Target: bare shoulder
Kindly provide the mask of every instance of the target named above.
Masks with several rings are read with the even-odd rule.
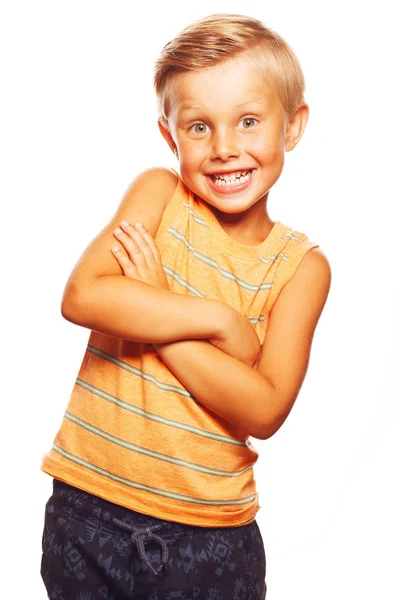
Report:
[[[292,278],[281,292],[279,299],[288,298],[296,296],[297,302],[299,299],[299,293],[309,300],[313,299],[314,308],[320,307],[322,312],[322,310],[330,290],[332,275],[330,264],[327,257],[318,246],[309,250],[305,255],[298,266]]]
[[[154,167],[146,170],[141,173],[133,180],[126,193],[123,201],[130,197],[132,195],[143,194],[154,197],[156,201],[163,204],[165,208],[175,192],[178,182],[178,175],[170,169],[162,167]]]
[[[309,272],[314,272],[315,275],[325,275],[330,281],[331,277],[331,271],[330,264],[327,257],[320,247],[314,247],[309,250],[305,255],[299,265],[297,271],[305,270]]]
[[[89,281],[96,277],[108,275],[121,275],[121,269],[119,265],[111,251],[112,246],[117,242],[113,234],[114,229],[118,226],[122,219],[132,223],[140,220],[154,238],[157,231],[166,207],[173,196],[178,184],[178,177],[172,170],[156,167],[144,171],[134,178],[124,195],[111,219],[90,243],[76,264],[67,282],[64,293],[64,298],[78,294],[80,290],[85,289]]]

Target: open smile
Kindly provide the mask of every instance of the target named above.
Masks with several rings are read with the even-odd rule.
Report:
[[[249,186],[254,175],[255,169],[248,169],[246,170],[242,170],[226,172],[218,172],[206,175],[206,176],[211,188],[220,193],[232,193],[241,191]]]

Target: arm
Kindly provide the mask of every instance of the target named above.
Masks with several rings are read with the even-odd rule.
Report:
[[[228,317],[226,306],[220,302],[193,296],[187,296],[151,286],[141,282],[119,276],[103,276],[93,280],[87,290],[76,300],[63,307],[63,316],[74,323],[105,334],[123,339],[145,343],[169,342],[186,338],[202,339],[218,336],[221,324]]]
[[[227,314],[226,308],[222,303],[200,298],[173,293],[166,289],[151,287],[140,281],[124,277],[120,267],[110,251],[110,247],[115,243],[114,231],[122,219],[132,222],[141,220],[154,237],[157,231],[165,209],[175,191],[177,184],[177,176],[168,170],[155,168],[143,173],[136,178],[125,195],[113,218],[91,243],[82,255],[71,274],[65,287],[61,308],[63,317],[78,325],[113,336],[141,342],[165,342],[190,337],[201,339],[217,334],[220,326]]]
[[[304,257],[292,279],[281,292],[271,312],[268,328],[257,370],[222,352],[205,341],[183,341],[155,346],[160,356],[183,385],[205,406],[228,421],[245,430],[249,435],[261,439],[271,437],[285,421],[297,397],[307,371],[313,335],[327,298],[331,280],[331,273],[328,261],[319,249],[312,249]]]
[[[275,390],[272,384],[260,373],[247,364],[225,353],[207,341],[185,340],[164,344],[153,344],[162,359],[177,378],[196,399],[210,410],[242,430],[247,434],[257,438],[263,438],[263,426],[266,416],[266,405],[270,413],[275,401]]]
[[[218,348],[206,341],[185,340],[172,343],[155,344],[156,350],[173,373],[194,396],[209,409],[254,437],[265,439],[273,435],[285,421],[299,392],[307,370],[313,335],[328,295],[331,279],[330,265],[320,249],[312,249],[304,257],[291,280],[281,292],[271,312],[268,329],[256,371],[252,368],[259,349],[252,344],[252,336],[258,339],[252,327],[246,331],[246,337],[242,343],[250,344],[253,354],[251,360],[240,360],[238,353],[241,344],[231,342],[238,324],[233,321],[218,340],[211,340]],[[154,270],[146,264],[140,276],[135,270],[131,271],[131,260],[120,252],[115,255],[127,277],[140,277],[150,283],[149,273]],[[146,232],[146,240],[157,252],[155,243]],[[129,235],[121,242],[129,248]],[[139,242],[140,248],[146,246]]]

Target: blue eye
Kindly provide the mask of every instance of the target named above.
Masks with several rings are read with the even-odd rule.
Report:
[[[195,123],[190,129],[194,131],[196,133],[205,133],[207,129],[207,125],[206,125],[203,123]]]
[[[246,118],[241,121],[243,125],[244,128],[249,128],[253,127],[256,123],[256,119],[252,118]]]

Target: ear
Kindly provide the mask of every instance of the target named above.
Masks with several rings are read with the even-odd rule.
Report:
[[[161,133],[164,138],[173,152],[176,153],[177,148],[175,143],[170,132],[161,121],[162,120],[158,120],[158,126]]]
[[[297,144],[301,138],[307,124],[309,115],[309,108],[307,104],[303,104],[303,105],[299,107],[287,125],[286,132],[286,138],[285,147],[286,151],[291,151]]]

